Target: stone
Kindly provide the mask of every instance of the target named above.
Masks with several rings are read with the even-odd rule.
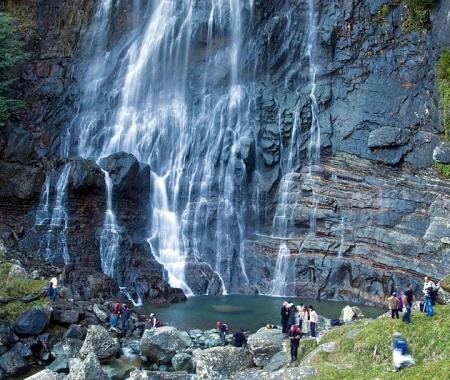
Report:
[[[25,269],[21,266],[17,264],[12,264],[9,271],[8,276],[9,278],[22,277],[27,277],[27,273]]]
[[[193,358],[195,365],[197,377],[200,379],[224,379],[222,380],[229,379],[231,375],[253,366],[253,361],[249,352],[245,349],[232,346],[224,346],[220,347],[215,347],[202,350],[198,349],[194,351]]]
[[[0,367],[6,374],[10,376],[14,376],[22,374],[26,372],[29,368],[29,364],[13,349],[12,349],[0,356]]]
[[[108,321],[109,319],[109,315],[105,308],[97,304],[94,304],[93,309],[94,314],[95,314],[100,321],[104,323]]]
[[[438,292],[437,303],[438,303],[442,305],[449,305],[450,303],[450,292],[449,292],[445,290],[441,287],[438,288]]]
[[[435,148],[433,152],[433,160],[440,163],[445,164],[450,164],[450,143],[446,141],[441,141]]]
[[[48,326],[53,309],[48,306],[36,306],[26,311],[17,317],[14,327],[15,333],[21,336],[37,336],[41,334],[46,328]]]
[[[181,332],[175,328],[170,326],[162,326],[164,327],[149,329],[145,330],[140,342],[140,347],[141,355],[147,356],[151,362],[164,362],[169,363],[178,351],[191,347],[193,344],[192,340],[186,332]]]
[[[193,370],[193,364],[192,355],[185,353],[176,353],[171,360],[172,367],[173,367],[175,371],[181,371],[192,372]]]
[[[139,163],[136,158],[136,157],[131,154],[123,152],[119,152],[111,155],[100,160],[100,166],[109,173],[115,187],[119,188],[119,191],[127,188],[132,185],[136,181],[139,170]]]
[[[81,310],[73,307],[72,308],[60,307],[57,306],[53,308],[52,319],[55,323],[64,325],[77,324],[80,319],[81,314]]]
[[[83,344],[82,340],[72,339],[68,338],[62,342],[59,342],[53,346],[51,353],[55,360],[47,367],[51,370],[55,372],[65,371],[69,369],[69,360],[73,358],[77,358],[80,350]]]
[[[23,343],[19,341],[13,345],[13,349],[22,357],[25,358],[29,357],[33,355],[33,353],[29,345]]]
[[[196,375],[191,374],[182,371],[178,372],[169,372],[153,371],[137,370],[133,370],[130,374],[127,380],[195,380],[197,379]]]
[[[340,320],[344,322],[344,323],[348,323],[356,320],[364,318],[364,315],[359,308],[355,306],[351,306],[347,305],[342,310],[340,316]]]
[[[0,322],[0,345],[3,346],[7,347],[11,347],[14,342],[14,335],[13,328],[10,322],[5,321],[1,321],[3,322]]]
[[[402,145],[406,142],[402,135],[402,131],[400,128],[390,127],[384,127],[373,130],[369,135],[368,140],[368,148],[380,148],[385,147]]]
[[[54,372],[48,369],[46,369],[39,372],[38,372],[31,376],[26,378],[25,380],[63,380],[65,377],[65,375]]]
[[[76,359],[70,359],[69,364],[70,371],[65,380],[107,380],[108,378],[107,374],[103,370],[97,357],[94,352],[89,352],[86,356],[84,360]]]
[[[285,341],[284,335],[282,334],[281,329],[268,329],[263,327],[254,334],[250,335],[248,339],[248,348],[253,357],[253,359],[256,365],[262,367],[268,365],[272,357],[277,353],[283,350],[283,345]]]
[[[83,340],[85,339],[87,333],[87,329],[85,327],[74,324],[71,324],[65,334],[65,338],[71,338]]]
[[[283,351],[281,351],[272,356],[272,357],[269,362],[265,367],[264,365],[264,371],[274,372],[290,364],[290,356],[287,352]]]
[[[117,355],[120,349],[120,345],[117,339],[113,338],[109,335],[107,331],[104,327],[98,325],[94,325],[88,327],[87,335],[85,339],[82,347],[80,350],[80,357],[86,357],[89,353],[94,352],[97,356],[100,361],[104,361],[112,358]]]

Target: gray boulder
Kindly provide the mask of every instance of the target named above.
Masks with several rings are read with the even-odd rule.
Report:
[[[14,328],[16,334],[23,336],[37,336],[41,334],[45,329],[48,325],[52,312],[52,308],[48,306],[36,306],[26,311],[17,317]]]
[[[26,378],[25,380],[63,380],[65,376],[66,375],[62,374],[56,373],[48,369],[39,372],[31,376]]]
[[[171,363],[175,371],[185,371],[189,372],[193,371],[193,364],[192,355],[185,353],[178,353],[172,358]]]
[[[70,371],[65,380],[107,380],[108,378],[107,374],[103,370],[101,366],[99,361],[96,356],[93,352],[89,352],[84,360],[76,359],[71,359],[69,363]]]
[[[68,370],[69,366],[69,361],[70,359],[78,357],[81,348],[83,344],[81,340],[69,338],[62,342],[59,342],[53,346],[51,353],[55,360],[47,367],[51,370],[56,372]]]
[[[109,314],[106,308],[100,305],[96,304],[94,304],[93,309],[93,311],[97,318],[102,322],[107,322],[109,319]]]
[[[100,361],[105,361],[114,357],[118,353],[120,349],[120,345],[117,339],[112,338],[104,327],[97,325],[92,325],[94,326],[89,326],[86,338],[80,351],[80,357],[87,357],[88,353],[94,352],[97,356]]]
[[[169,363],[177,352],[192,346],[192,340],[186,332],[179,332],[176,328],[169,326],[164,326],[164,327],[149,329],[145,330],[140,342],[140,347],[141,355],[147,356],[150,361],[155,362],[164,362]]]
[[[29,368],[29,364],[13,349],[0,356],[0,367],[6,374],[10,376],[14,376],[19,375],[25,373]]]
[[[253,366],[253,361],[249,352],[245,349],[232,346],[223,346],[221,347],[215,347],[203,350],[195,350],[193,356],[197,377],[200,379],[213,379],[217,380],[224,379],[229,379],[231,375]]]
[[[263,327],[254,334],[250,335],[248,342],[248,348],[252,355],[254,361],[256,365],[262,367],[268,365],[272,357],[277,353],[283,350],[283,346],[285,339],[280,329],[268,329]]]
[[[439,286],[438,291],[437,303],[444,305],[449,305],[450,303],[450,293],[440,287]]]
[[[171,372],[151,371],[151,372],[143,370],[135,370],[130,373],[127,380],[196,380],[197,376],[183,371],[177,372]]]
[[[75,324],[79,321],[81,313],[81,309],[73,308],[55,307],[52,314],[52,319],[55,323],[65,325]]]
[[[444,164],[450,164],[450,143],[446,141],[441,141],[435,148],[433,152],[433,160]]]
[[[340,316],[340,320],[344,322],[344,323],[348,323],[356,320],[364,318],[364,314],[362,312],[358,307],[346,305],[342,310]]]
[[[391,146],[397,146],[402,145],[407,141],[403,136],[401,128],[389,127],[383,127],[374,130],[369,134],[368,141],[368,148],[379,148]]]
[[[86,327],[80,326],[75,324],[71,324],[73,325],[70,325],[64,336],[66,337],[64,338],[70,338],[84,340],[87,334],[87,330]]]
[[[269,363],[264,367],[265,372],[266,371],[273,372],[278,370],[289,365],[290,361],[290,357],[288,353],[284,351],[281,351],[277,353],[270,359]]]

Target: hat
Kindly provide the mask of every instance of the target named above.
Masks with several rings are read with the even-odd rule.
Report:
[[[394,332],[393,335],[395,337],[400,337],[401,335],[402,334],[398,332]]]
[[[156,314],[152,313],[151,312],[150,317],[152,317]]]

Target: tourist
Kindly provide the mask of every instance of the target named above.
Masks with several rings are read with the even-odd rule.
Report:
[[[399,318],[398,307],[398,300],[394,291],[391,296],[387,299],[389,309],[391,312],[391,317],[392,319],[396,318],[398,319]]]
[[[301,313],[302,319],[302,332],[307,333],[309,332],[309,323],[310,319],[309,310],[307,306],[305,304]]]
[[[244,331],[244,329],[241,329],[241,330],[233,335],[234,341],[234,346],[237,347],[246,347],[247,343],[247,340]]]
[[[50,298],[52,302],[56,302],[56,300],[58,293],[58,281],[56,277],[52,277],[49,284],[49,289],[48,293]]]
[[[393,334],[394,338],[392,346],[393,354],[393,360],[394,368],[396,372],[405,367],[416,364],[409,352],[408,346],[405,340],[404,340],[399,332],[396,332]]]
[[[423,291],[425,298],[425,306],[426,312],[429,317],[432,317],[434,313],[433,308],[433,297],[436,289],[436,285],[431,280],[428,276],[425,276],[424,281]]]
[[[154,313],[151,313],[146,323],[146,328],[155,328],[157,320]]]
[[[303,313],[304,304],[301,303],[298,307],[297,305],[297,312],[299,317],[299,321],[298,325],[301,330],[303,327],[302,325],[303,321],[302,314],[303,316],[302,312]]]
[[[125,304],[122,305],[121,322],[121,327],[122,331],[126,333],[128,329],[129,322],[131,315],[131,311],[129,307]]]
[[[226,343],[226,335],[228,331],[228,326],[227,324],[222,322],[223,321],[217,321],[216,323],[216,327],[219,333],[222,345],[225,345]]]
[[[405,323],[410,323],[411,321],[411,312],[413,303],[415,300],[414,291],[413,293],[412,285],[408,284],[407,288],[404,292],[403,298],[403,302],[406,309],[406,311],[403,316],[402,319]]]
[[[282,333],[286,333],[288,332],[287,327],[288,316],[289,316],[288,302],[284,301],[286,302],[283,302],[280,313],[281,315],[281,319]]]
[[[296,306],[295,317],[295,325],[299,327],[299,328],[303,327],[300,325],[302,324],[301,313],[301,308],[300,306]]]
[[[316,337],[317,328],[319,320],[319,317],[314,308],[311,304],[309,307],[310,313],[309,311],[310,321],[310,329],[311,337]]]
[[[291,327],[291,326],[296,325],[296,318],[295,320],[297,310],[295,306],[291,303],[289,303],[288,306],[288,316],[286,328],[287,329],[287,333],[290,331]]]
[[[398,292],[396,295],[396,297],[398,302],[397,309],[399,313],[402,312],[404,306],[403,299],[401,292]]]
[[[112,329],[116,329],[119,323],[119,319],[122,311],[122,307],[119,301],[116,301],[113,307],[113,310],[110,319],[110,325]]]
[[[291,361],[296,361],[297,359],[298,350],[299,344],[301,337],[301,331],[299,327],[295,325],[292,325],[289,332],[290,345],[291,357]]]

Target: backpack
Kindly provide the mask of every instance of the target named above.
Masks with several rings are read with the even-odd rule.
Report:
[[[224,332],[227,332],[228,330],[228,325],[224,323],[220,326],[220,330]]]
[[[163,325],[163,323],[159,320],[157,319],[155,323],[155,327],[162,327]]]

